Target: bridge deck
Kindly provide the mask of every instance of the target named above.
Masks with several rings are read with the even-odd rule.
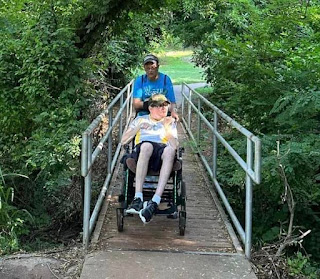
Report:
[[[179,141],[181,146],[185,146],[185,152],[183,155],[183,177],[187,187],[187,222],[185,236],[179,236],[178,219],[168,219],[164,216],[155,216],[149,225],[143,225],[138,216],[126,217],[124,221],[124,231],[120,233],[117,230],[116,217],[117,197],[120,192],[120,188],[122,183],[122,171],[119,172],[110,189],[110,195],[108,198],[108,204],[102,226],[99,230],[99,239],[97,244],[101,250],[122,250],[133,251],[137,250],[184,252],[217,253],[237,253],[232,240],[229,234],[225,224],[211,195],[204,177],[204,172],[196,157],[186,143],[188,138],[179,124]]]

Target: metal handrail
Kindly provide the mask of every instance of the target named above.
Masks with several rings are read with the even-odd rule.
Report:
[[[183,83],[181,91],[182,99],[182,108],[181,119],[188,133],[195,144],[198,153],[213,182],[218,193],[245,247],[245,254],[248,259],[251,256],[252,236],[252,182],[259,184],[261,180],[261,142],[259,138],[255,136],[249,131],[219,109],[185,83]],[[246,191],[245,214],[245,231],[242,227],[219,183],[217,177],[217,140],[219,140],[246,173]],[[223,137],[218,131],[218,120],[223,120],[236,129],[247,138],[247,150],[246,163]],[[204,123],[211,132],[213,137],[212,142],[212,166],[210,164],[200,148],[201,123]],[[202,114],[201,109],[204,103],[214,112],[213,124]],[[193,111],[197,116],[197,137],[194,136],[191,125]],[[193,96],[195,96],[198,102],[194,105]],[[188,90],[188,95],[184,93],[186,87]],[[184,107],[187,102],[187,108]]]
[[[100,210],[111,180],[114,169],[121,150],[120,140],[123,132],[128,125],[133,114],[132,103],[132,94],[133,80],[126,85],[107,107],[88,127],[82,134],[81,167],[81,174],[84,178],[84,201],[83,224],[83,243],[86,249],[88,247],[90,236],[92,232]],[[91,189],[92,179],[91,175],[92,171],[92,167],[95,161],[104,147],[106,142],[108,155],[107,166],[107,174],[92,214],[90,214],[91,198]],[[92,152],[93,146],[93,132],[98,127],[105,117],[109,119],[108,128],[105,134],[100,140],[96,147]],[[113,139],[112,136],[117,126],[119,139],[116,147],[114,147],[112,143]],[[116,116],[113,118],[113,112],[114,106],[119,103],[119,107]]]

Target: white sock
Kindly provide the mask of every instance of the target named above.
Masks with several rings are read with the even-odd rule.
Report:
[[[158,205],[159,205],[161,201],[161,197],[156,194],[155,193],[152,199],[152,201],[156,202],[157,204]]]
[[[136,192],[135,195],[134,199],[135,198],[140,198],[143,203],[143,193],[141,192]]]

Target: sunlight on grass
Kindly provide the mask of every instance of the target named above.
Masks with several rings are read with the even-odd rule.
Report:
[[[200,67],[196,67],[191,60],[193,52],[190,50],[186,50],[182,51],[168,51],[165,53],[159,55],[160,63],[160,71],[170,76],[174,84],[180,84],[183,82],[190,83],[194,83],[203,82],[202,75],[203,71]]]
[[[180,57],[188,56],[192,56],[193,52],[192,50],[187,50],[183,51],[169,51],[167,52],[163,55],[162,56]]]
[[[196,67],[191,61],[193,52],[192,50],[170,51],[159,54],[155,54],[159,57],[160,63],[160,67],[159,71],[168,75],[172,80],[173,84],[181,84],[182,82],[191,83],[195,83],[204,82],[202,75],[203,71],[200,67]],[[137,74],[144,74],[143,68]]]

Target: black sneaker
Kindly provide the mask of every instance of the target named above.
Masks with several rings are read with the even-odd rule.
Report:
[[[139,214],[139,212],[143,207],[143,203],[141,199],[139,198],[134,198],[134,199],[130,205],[128,207],[126,211],[126,213],[133,214]]]
[[[149,201],[148,201],[147,205],[144,209],[139,212],[139,216],[143,223],[145,223],[145,224],[150,222],[152,218],[156,211],[157,211],[158,207],[157,203],[151,200]]]

